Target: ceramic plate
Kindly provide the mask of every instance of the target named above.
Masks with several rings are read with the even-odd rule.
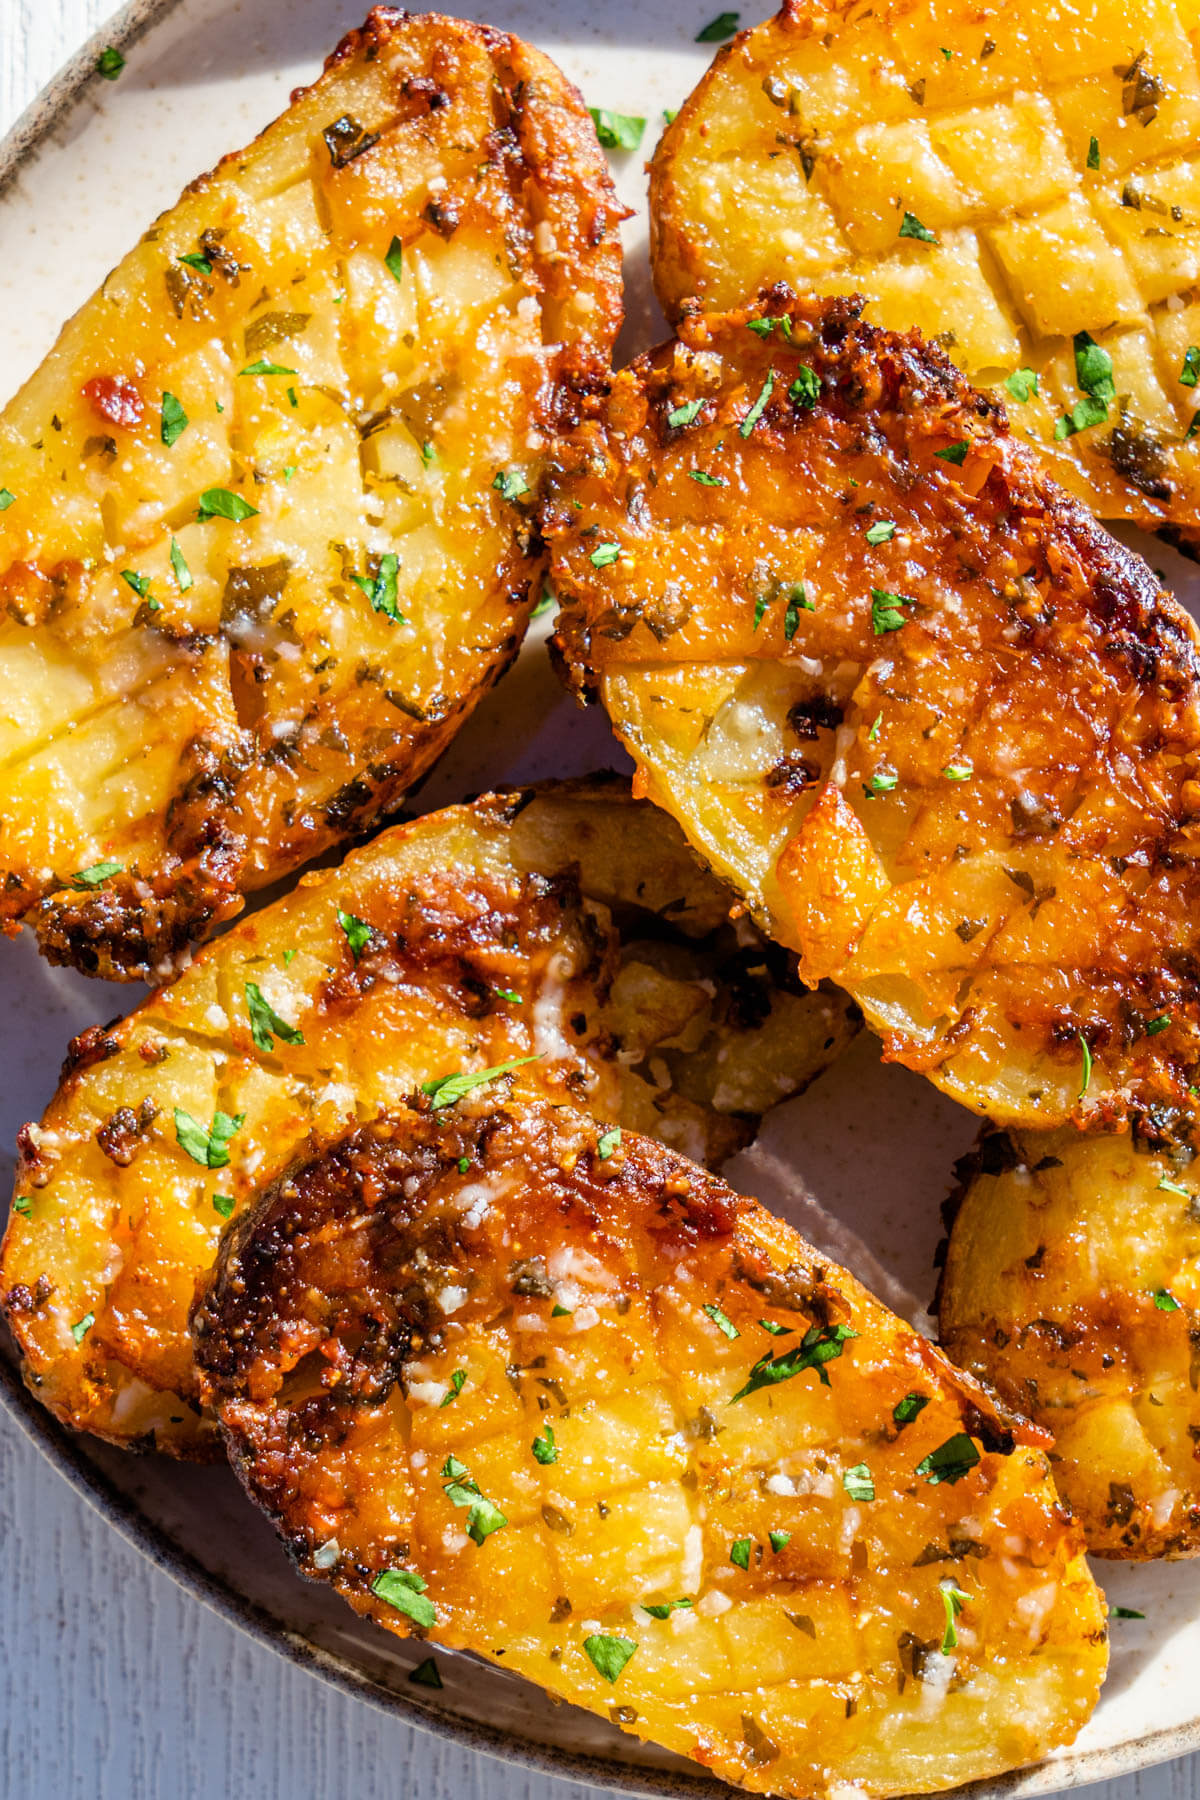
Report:
[[[361,0],[296,0],[268,8],[253,0],[137,0],[76,56],[0,147],[0,389],[7,398],[47,351],[63,321],[189,179],[256,135],[365,9]],[[466,1656],[438,1652],[446,1686],[437,1694],[407,1680],[420,1654],[358,1617],[326,1590],[299,1581],[226,1470],[186,1468],[68,1438],[25,1393],[9,1364],[0,1361],[6,1406],[65,1476],[183,1585],[283,1653],[430,1730],[507,1758],[635,1795],[728,1795],[730,1790],[594,1718]],[[954,1159],[974,1138],[974,1121],[912,1073],[883,1066],[865,1038],[804,1096],[773,1113],[758,1144],[726,1171],[735,1184],[780,1211],[903,1314],[926,1326],[941,1202]],[[986,1790],[1033,1795],[1112,1776],[1200,1747],[1200,1564],[1097,1568],[1111,1599],[1147,1616],[1114,1625],[1113,1666],[1097,1713],[1073,1748]],[[556,59],[593,104],[647,116],[647,151],[667,109],[679,106],[710,55],[694,38],[717,7],[704,0],[495,0],[488,21],[526,36]],[[430,809],[493,784],[585,771],[620,760],[604,722],[564,700],[546,657],[540,625],[511,675],[482,706],[420,795]],[[6,1026],[0,1040],[0,1143],[7,1168],[18,1127],[47,1103],[70,1035],[127,1009],[140,995],[48,967],[27,937],[1,947]],[[621,195],[637,212],[626,228],[627,312],[621,354],[639,351],[662,330],[648,282],[642,155],[613,158]],[[1200,575],[1155,543],[1142,546],[1193,606],[1200,597]],[[91,73],[101,44],[119,44],[129,61],[115,84]]]

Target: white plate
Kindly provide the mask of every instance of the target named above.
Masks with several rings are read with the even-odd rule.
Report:
[[[1,146],[0,391],[10,394],[49,348],[61,323],[188,180],[258,132],[361,14],[356,0],[135,0],[61,74]],[[463,1656],[438,1653],[447,1685],[440,1694],[407,1682],[416,1656],[327,1592],[297,1579],[227,1471],[190,1469],[69,1438],[48,1419],[0,1359],[5,1404],[65,1476],[178,1581],[283,1653],[433,1731],[523,1763],[641,1795],[727,1795],[730,1790],[577,1709],[553,1704],[532,1687]],[[881,1067],[872,1043],[863,1041],[806,1095],[773,1114],[758,1145],[731,1165],[730,1179],[787,1216],[902,1313],[919,1320],[934,1283],[933,1258],[952,1161],[974,1138],[974,1121],[912,1073]],[[1112,1668],[1098,1712],[1072,1748],[987,1790],[1033,1795],[1117,1775],[1200,1747],[1200,1563],[1143,1567],[1097,1566],[1112,1600],[1146,1613],[1146,1621],[1115,1624]],[[551,54],[594,104],[647,116],[647,152],[667,107],[679,106],[710,54],[692,40],[718,7],[714,0],[496,0],[488,22],[520,32]],[[500,691],[485,703],[421,793],[429,808],[497,783],[584,771],[621,760],[603,722],[563,700],[542,649],[543,626]],[[0,948],[9,1039],[0,1041],[0,1138],[5,1166],[19,1125],[48,1101],[70,1035],[128,1008],[139,994],[47,967],[28,937]],[[626,228],[628,320],[620,349],[631,355],[661,331],[647,276],[642,157],[614,158],[620,191],[638,213]],[[1200,575],[1156,543],[1141,546],[1195,604]],[[98,48],[109,41],[125,49],[129,66],[115,84],[91,75]]]

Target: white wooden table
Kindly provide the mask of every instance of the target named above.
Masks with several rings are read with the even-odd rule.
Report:
[[[445,1746],[334,1690],[256,1645],[208,1612],[141,1559],[77,1498],[11,1425],[0,1422],[0,1515],[8,1598],[0,1610],[0,1795],[13,1800],[304,1800],[598,1800],[601,1790],[523,1774],[499,1763]],[[0,134],[5,130],[71,50],[113,10],[110,0],[0,0]],[[1200,1800],[1200,1756],[1088,1791],[1107,1800]]]

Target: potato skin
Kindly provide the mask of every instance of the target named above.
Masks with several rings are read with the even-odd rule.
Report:
[[[127,1445],[143,1443],[184,1456],[217,1451],[213,1420],[199,1411],[186,1320],[198,1280],[210,1269],[225,1218],[307,1142],[399,1103],[429,1077],[539,1056],[512,1076],[612,1122],[661,1136],[700,1159],[719,1162],[752,1139],[759,1113],[805,1086],[849,1042],[858,1022],[851,1003],[833,993],[808,994],[786,954],[728,918],[733,896],[697,862],[675,825],[615,777],[496,795],[397,827],[242,923],[202,952],[185,974],[118,1023],[86,1033],[72,1045],[61,1085],[41,1121],[22,1130],[13,1210],[0,1259],[0,1294],[32,1388],[63,1422]],[[241,1121],[218,1167],[200,1165],[180,1141],[176,1108],[207,1130],[217,1111]],[[248,984],[253,984],[297,1043],[273,1029],[255,1042]]]
[[[778,14],[724,46],[663,135],[651,166],[651,244],[655,288],[670,320],[692,302],[714,312],[746,304],[760,290],[784,280],[799,292],[865,295],[873,322],[939,340],[969,379],[1010,399],[1015,428],[1034,445],[1058,481],[1102,517],[1127,519],[1167,537],[1195,556],[1200,546],[1200,447],[1187,436],[1197,407],[1186,353],[1200,338],[1200,309],[1195,300],[1197,179],[1194,158],[1200,108],[1191,15],[1138,0],[1063,16],[1037,4],[980,6],[972,0],[890,0],[867,11],[851,0],[787,0]],[[1058,435],[1083,397],[1071,339],[1087,331],[1111,357],[1116,397],[1081,429]],[[936,241],[900,234],[906,212]]]
[[[381,7],[333,53],[322,76],[253,144],[192,184],[66,327],[54,351],[0,418],[0,479],[15,499],[0,515],[0,682],[14,698],[0,732],[7,777],[0,805],[0,926],[32,925],[47,957],[105,977],[160,981],[250,893],[378,820],[418,781],[516,653],[541,582],[542,551],[532,511],[550,441],[576,414],[580,394],[604,382],[621,313],[619,206],[583,100],[540,52],[485,26]]]
[[[1100,1124],[1140,1109],[1182,1110],[1200,1062],[1200,998],[1193,945],[1200,911],[1200,664],[1195,626],[1139,558],[1107,536],[1008,433],[1003,407],[971,389],[936,347],[866,325],[858,302],[776,296],[751,311],[684,319],[677,339],[623,371],[577,433],[545,518],[561,608],[557,644],[579,695],[600,699],[638,766],[637,787],[668,809],[771,934],[800,953],[802,975],[843,984],[883,1039],[885,1056],[922,1071],[964,1105],[1004,1122]]]
[[[1124,1135],[1083,1136],[1070,1131],[988,1133],[959,1169],[960,1186],[947,1207],[950,1232],[938,1304],[941,1342],[954,1361],[993,1384],[1006,1400],[1053,1433],[1055,1481],[1078,1518],[1093,1554],[1127,1560],[1200,1555],[1200,1205],[1191,1146]]]
[[[498,1106],[483,1094],[432,1114],[403,1113],[337,1141],[287,1172],[230,1231],[194,1324],[198,1361],[242,1483],[273,1519],[301,1572],[331,1582],[357,1610],[406,1637],[415,1624],[376,1591],[384,1570],[409,1570],[432,1610],[415,1621],[421,1636],[492,1659],[755,1792],[797,1796],[933,1791],[1018,1765],[1071,1738],[1094,1703],[1106,1656],[1105,1619],[1073,1524],[1056,1498],[1036,1433],[997,1414],[985,1392],[784,1225],[672,1151],[629,1133],[606,1155],[593,1120],[544,1104]],[[738,1398],[752,1368],[819,1342],[831,1356]],[[935,1485],[925,1459],[952,1442],[970,1465]],[[957,1643],[944,1653],[947,1577],[963,1596]],[[611,1680],[590,1659],[598,1640],[633,1652]],[[914,1393],[927,1402],[907,1424],[892,1417]],[[663,1620],[643,1609],[685,1600]]]

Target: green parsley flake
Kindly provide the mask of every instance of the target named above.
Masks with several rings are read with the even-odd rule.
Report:
[[[694,423],[704,404],[703,398],[695,398],[670,410],[667,415],[667,425],[673,429],[683,429]]]
[[[940,48],[940,53],[946,61],[952,60],[955,52],[951,49],[944,46]]]
[[[714,1302],[703,1305],[702,1310],[716,1325],[726,1338],[734,1340],[740,1336],[740,1332],[732,1323],[721,1307]]]
[[[970,1436],[964,1433],[957,1433],[920,1461],[914,1471],[934,1486],[944,1482],[953,1485],[969,1473],[981,1460],[980,1454]]]
[[[939,241],[936,235],[913,214],[905,210],[898,232],[898,237],[913,239],[936,245]]]
[[[182,593],[189,591],[193,585],[193,577],[177,540],[172,536],[170,551],[170,561],[178,589]]]
[[[288,948],[283,953],[283,963],[285,968],[289,967],[299,952],[294,948]]]
[[[617,1126],[609,1129],[600,1136],[597,1146],[597,1153],[600,1161],[609,1160],[621,1144],[621,1128]]]
[[[403,246],[398,236],[393,236],[385,257],[385,265],[397,283],[401,283],[403,271]]]
[[[144,599],[149,596],[151,583],[149,578],[131,570],[127,569],[121,571],[121,577],[140,598]]]
[[[943,1656],[958,1646],[956,1620],[964,1604],[969,1600],[970,1596],[957,1587],[952,1578],[944,1578],[939,1585],[945,1612],[945,1628],[940,1648]]]
[[[1100,147],[1098,138],[1093,134],[1089,141],[1086,163],[1087,170],[1099,171],[1101,165],[1100,158]]]
[[[1155,1307],[1162,1312],[1173,1312],[1181,1310],[1180,1304],[1168,1290],[1160,1289],[1154,1293],[1153,1298]]]
[[[739,434],[744,439],[748,439],[761,419],[774,388],[776,380],[776,373],[772,368],[768,373],[758,397],[739,426]]]
[[[564,1306],[560,1303],[556,1302],[551,1311],[551,1318],[562,1317],[569,1317],[573,1316],[573,1309]]]
[[[766,1318],[760,1318],[757,1323],[770,1334],[774,1336],[792,1335],[793,1329]]]
[[[351,577],[369,599],[373,611],[385,615],[397,623],[406,623],[398,602],[398,581],[399,559],[395,553],[389,552],[380,556],[375,575],[360,576],[356,574]]]
[[[1181,384],[1190,387],[1195,387],[1200,376],[1200,347],[1192,345],[1186,349],[1179,377]]]
[[[264,358],[260,358],[239,371],[239,376],[263,377],[270,376],[295,376],[298,372],[293,368],[283,366]]]
[[[1090,1086],[1092,1076],[1093,1062],[1090,1046],[1081,1032],[1077,1034],[1080,1046],[1082,1059],[1081,1078],[1078,1096],[1081,1099],[1086,1096]]]
[[[444,1493],[454,1506],[469,1508],[465,1527],[468,1535],[477,1545],[481,1545],[488,1536],[507,1525],[507,1518],[494,1503],[483,1496],[464,1465],[452,1453],[444,1463],[441,1473],[444,1484]]]
[[[89,1311],[76,1323],[72,1325],[71,1330],[76,1345],[80,1345],[95,1323],[95,1312]]]
[[[601,147],[631,152],[640,146],[646,122],[644,117],[623,114],[602,108],[589,108]]]
[[[955,466],[963,466],[971,445],[968,440],[961,440],[934,453],[936,457]]]
[[[788,389],[788,399],[802,410],[810,409],[816,406],[820,396],[821,386],[819,378],[814,370],[807,365],[802,364],[797,375]]]
[[[1164,1175],[1156,1185],[1156,1189],[1173,1193],[1190,1201],[1192,1197],[1192,1191]]]
[[[747,1536],[734,1541],[731,1546],[729,1556],[729,1562],[745,1571],[749,1569],[751,1547],[752,1539]]]
[[[516,469],[499,471],[492,484],[504,500],[514,502],[529,494],[531,490],[522,472]]]
[[[1200,431],[1200,411],[1197,411],[1192,417],[1185,435],[1184,441],[1191,441]]]
[[[746,321],[746,328],[761,339],[769,337],[773,331],[775,322],[773,318],[766,317],[753,319]]]
[[[1113,1619],[1124,1620],[1144,1620],[1147,1615],[1143,1612],[1117,1605],[1111,1605],[1108,1609],[1108,1616]]]
[[[768,1534],[771,1551],[777,1554],[785,1548],[791,1537],[792,1533],[782,1530],[770,1530]]]
[[[202,522],[217,517],[238,523],[258,515],[258,509],[252,506],[241,496],[225,488],[215,487],[204,491],[201,495],[197,518]]]
[[[882,718],[881,711],[876,717],[867,733],[868,739],[871,743],[877,743],[879,739],[879,735]]]
[[[284,1043],[291,1045],[302,1045],[305,1041],[302,1032],[281,1018],[265,998],[259,985],[252,982],[245,982],[244,988],[251,1024],[253,1042],[262,1053],[270,1053],[274,1048],[274,1038],[278,1037]]]
[[[394,1609],[408,1616],[419,1628],[430,1629],[438,1622],[435,1606],[424,1597],[428,1583],[415,1571],[404,1569],[389,1569],[380,1573],[371,1584],[371,1592]]]
[[[464,1155],[458,1159],[457,1166],[458,1172],[465,1175],[471,1169],[471,1161],[468,1156]]]
[[[1085,331],[1074,335],[1074,351],[1077,383],[1085,396],[1073,409],[1056,422],[1055,437],[1059,440],[1100,423],[1108,416],[1109,404],[1116,398],[1111,355]]]
[[[100,52],[95,65],[96,73],[106,80],[115,81],[126,67],[126,60],[120,51],[112,46],[107,46]]]
[[[608,1682],[615,1683],[624,1668],[638,1647],[636,1642],[624,1637],[605,1634],[593,1634],[584,1639],[583,1649],[599,1675]]]
[[[713,43],[722,42],[736,34],[740,24],[740,13],[736,11],[727,11],[719,14],[701,29],[694,41],[698,43]]]
[[[16,497],[7,487],[0,487],[0,512],[6,511],[15,503]]]
[[[865,535],[868,545],[876,546],[890,541],[894,538],[896,530],[895,522],[890,521],[878,521],[868,528]]]
[[[929,1397],[917,1392],[909,1392],[897,1404],[893,1410],[892,1417],[897,1426],[903,1427],[913,1422],[930,1402]]]
[[[493,991],[496,997],[501,1000],[508,1003],[517,1004],[521,1003],[521,996],[519,992],[509,989],[495,988]]]
[[[531,1444],[532,1453],[536,1461],[543,1466],[554,1464],[558,1459],[558,1453],[553,1427],[547,1422],[541,1431]]]
[[[33,1197],[29,1195],[15,1196],[12,1203],[13,1211],[28,1218],[31,1214],[33,1203]]]
[[[620,545],[612,542],[606,542],[599,545],[591,554],[589,559],[593,566],[599,569],[610,565],[616,561],[621,553]]]
[[[859,1335],[847,1326],[841,1324],[831,1327],[813,1326],[808,1329],[800,1344],[774,1358],[767,1353],[755,1363],[744,1386],[734,1394],[728,1404],[732,1404],[756,1392],[798,1375],[807,1370],[815,1371],[822,1385],[831,1385],[824,1364],[842,1355],[845,1342]]]
[[[485,1070],[471,1073],[458,1072],[439,1078],[432,1078],[421,1084],[421,1091],[431,1099],[433,1111],[440,1110],[454,1104],[475,1088],[485,1085],[522,1066],[541,1060],[540,1054],[508,1060]]]
[[[844,1471],[842,1479],[844,1491],[851,1500],[857,1502],[870,1502],[875,1500],[876,1492],[872,1476],[868,1466],[864,1462]]]
[[[879,794],[892,791],[897,787],[899,778],[895,772],[889,770],[879,769],[872,775],[866,789],[869,794]]]
[[[172,448],[186,429],[189,423],[188,416],[178,398],[169,392],[164,391],[161,402],[160,433],[162,443],[168,448]]]
[[[1145,1035],[1156,1035],[1168,1029],[1171,1023],[1171,1014],[1164,1014],[1151,1019],[1145,1026]]]
[[[691,479],[704,486],[711,487],[723,487],[727,484],[725,480],[706,471],[694,468],[688,471]]]
[[[371,940],[371,927],[355,915],[339,908],[336,915],[338,924],[346,938],[353,958],[356,963]]]
[[[410,1672],[408,1679],[410,1683],[440,1690],[444,1685],[434,1658],[430,1656],[425,1659]]]
[[[815,606],[807,597],[804,584],[795,584],[787,592],[784,619],[784,640],[790,644],[795,635],[799,624],[799,616],[801,611],[815,612]]]
[[[75,872],[71,878],[71,885],[78,890],[85,891],[102,887],[115,875],[124,871],[125,864],[117,861],[105,860]]]
[[[210,259],[199,253],[184,253],[175,260],[192,268],[203,275],[211,276],[213,272],[213,265]]]
[[[451,1404],[459,1397],[467,1380],[467,1370],[459,1368],[451,1373],[448,1390],[439,1404],[439,1409],[445,1408]]]
[[[770,598],[765,595],[760,595],[756,602],[753,629],[756,632],[761,624],[762,619],[770,603]]]
[[[174,1123],[177,1142],[191,1159],[203,1167],[213,1169],[229,1166],[228,1144],[245,1123],[245,1113],[231,1116],[220,1110],[215,1111],[211,1127],[206,1129],[186,1111],[177,1107],[174,1111]]]
[[[1105,401],[1090,397],[1086,397],[1076,403],[1071,412],[1059,418],[1055,426],[1054,437],[1059,441],[1103,422],[1108,416],[1108,405]]]
[[[651,1617],[660,1620],[667,1619],[675,1609],[691,1609],[694,1605],[694,1600],[689,1597],[682,1597],[674,1600],[656,1603],[640,1602],[641,1609]]]
[[[234,1196],[214,1191],[212,1195],[212,1206],[219,1216],[225,1219],[231,1218],[234,1208]]]
[[[954,782],[961,782],[969,780],[974,772],[972,765],[965,763],[949,763],[944,768],[942,772],[945,778]]]
[[[1009,374],[1004,383],[1007,392],[1012,398],[1021,403],[1026,403],[1039,392],[1039,382],[1037,373],[1032,368],[1022,367]]]
[[[871,591],[872,611],[872,627],[875,635],[881,635],[898,630],[905,624],[905,617],[899,608],[914,605],[913,599],[873,587]]]

